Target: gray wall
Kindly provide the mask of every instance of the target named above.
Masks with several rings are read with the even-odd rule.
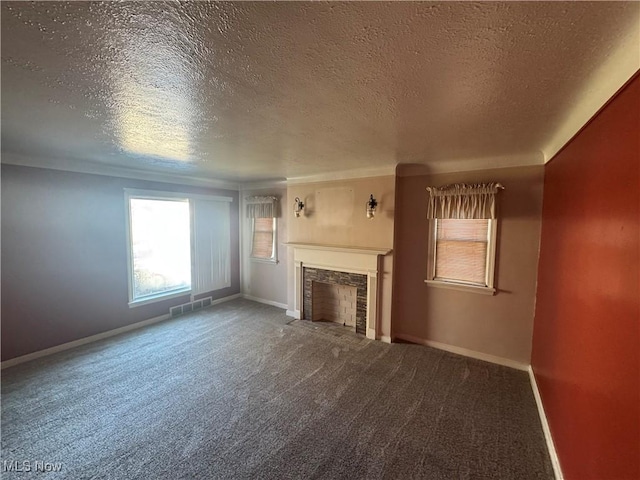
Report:
[[[169,313],[169,307],[189,301],[189,295],[135,308],[128,308],[128,294],[124,188],[133,188],[233,196],[231,207],[231,287],[213,292],[213,298],[220,298],[240,292],[238,221],[238,192],[234,191],[66,172],[35,168],[2,165],[1,255],[2,267],[2,361]]]
[[[250,219],[246,218],[246,201],[240,202],[245,206],[241,213],[241,220],[243,227],[242,256],[243,274],[243,293],[255,298],[283,305],[287,304],[288,248],[286,244],[288,235],[287,214],[289,208],[286,195],[286,187],[280,187],[242,190],[243,201],[247,196],[262,195],[275,196],[279,198],[277,225],[277,252],[278,264],[258,261],[250,259],[252,230]]]

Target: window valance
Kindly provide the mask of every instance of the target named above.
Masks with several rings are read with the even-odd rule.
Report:
[[[426,187],[429,194],[429,200],[427,214],[427,219],[496,219],[495,197],[498,191],[505,188],[499,183],[473,184],[464,184],[460,183],[439,187]]]
[[[245,199],[247,203],[246,208],[246,214],[247,218],[277,218],[277,204],[278,198],[274,196],[252,196]]]

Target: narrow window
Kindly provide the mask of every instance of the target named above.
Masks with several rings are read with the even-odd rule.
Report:
[[[276,260],[276,218],[252,218],[252,239],[251,258],[265,260],[275,262]]]
[[[432,219],[429,238],[428,255],[428,269],[426,283],[435,286],[451,287],[480,293],[495,294],[494,277],[497,225],[497,219]]]
[[[478,184],[469,184],[461,183],[448,185],[441,187],[427,187],[429,198],[427,206],[427,217],[429,225],[427,277],[425,281],[428,285],[492,295],[496,293],[494,286],[494,277],[497,233],[496,194],[505,188],[499,182]]]
[[[487,258],[489,238],[489,219],[437,219],[436,224],[435,270],[434,279],[439,280],[466,283],[474,285],[487,286]]]

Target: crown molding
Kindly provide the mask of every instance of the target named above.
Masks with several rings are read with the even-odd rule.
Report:
[[[316,183],[397,175],[401,177],[464,172],[493,169],[544,165],[544,154],[539,151],[534,153],[506,156],[436,161],[419,163],[391,165],[380,167],[364,168],[282,179],[258,180],[239,182],[201,177],[135,169],[94,162],[55,158],[48,158],[46,165],[37,157],[11,153],[2,153],[2,164],[6,164],[30,167],[133,179],[194,186],[225,189],[242,192],[274,188],[285,188],[290,185]]]
[[[94,162],[87,162],[70,159],[50,158],[48,164],[44,164],[37,158],[20,154],[8,153],[3,152],[1,164],[4,164],[71,172],[124,178],[201,187],[208,187],[239,191],[240,187],[239,183],[224,180],[144,170],[133,169]]]
[[[333,181],[374,177],[387,176],[395,176],[396,164],[380,167],[364,168],[319,174],[306,176],[288,177],[286,181],[287,185],[324,182],[329,181]]]
[[[243,192],[253,190],[259,190],[273,188],[286,188],[287,184],[287,181],[283,179],[277,180],[253,181],[243,182],[239,184],[240,190]]]

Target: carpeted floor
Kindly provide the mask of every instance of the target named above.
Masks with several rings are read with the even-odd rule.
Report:
[[[456,479],[553,479],[553,474],[527,373],[416,345],[373,342],[337,327],[290,320],[280,309],[238,299],[186,316],[2,371],[2,478],[90,479],[326,478],[367,479],[385,478]],[[31,472],[6,471],[29,465]],[[61,471],[43,474],[35,469],[57,469]]]

